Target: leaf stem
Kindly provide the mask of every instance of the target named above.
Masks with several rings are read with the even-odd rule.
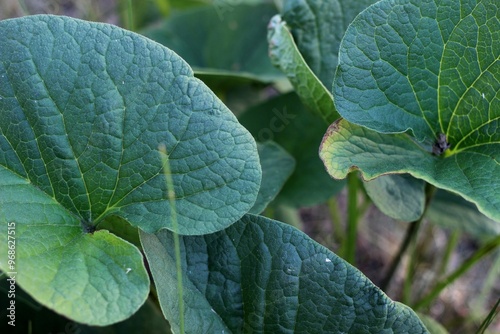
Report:
[[[347,218],[347,237],[344,243],[345,245],[345,258],[350,264],[355,265],[356,245],[357,241],[358,215],[357,198],[358,192],[357,192],[359,183],[358,174],[353,172],[348,175],[347,185],[348,189]]]
[[[447,277],[442,280],[433,288],[431,292],[415,303],[413,307],[414,310],[420,309],[428,306],[439,294],[442,290],[452,283],[461,276],[475,264],[480,260],[500,246],[500,237],[499,235],[485,244],[480,248],[456,270],[451,274]]]
[[[332,226],[332,233],[335,241],[341,244],[342,244],[345,239],[345,235],[342,228],[340,214],[336,197],[332,197],[327,201],[327,205],[329,210],[331,226]]]
[[[403,241],[384,278],[380,286],[382,290],[386,291],[401,261],[404,254],[408,248],[411,243],[413,243],[416,238],[419,229],[428,207],[435,191],[435,187],[427,182],[425,190],[425,202],[424,211],[419,219],[411,223],[407,230]]]
[[[500,298],[499,298],[494,306],[483,322],[480,326],[477,332],[477,334],[481,334],[485,333],[486,330],[493,321],[493,320],[500,312],[500,307],[499,309],[500,303]]]
[[[134,31],[135,27],[134,26],[133,9],[132,4],[132,0],[125,0],[126,21],[125,26],[127,30]]]
[[[437,276],[439,278],[443,276],[446,272],[446,270],[448,267],[451,256],[458,243],[461,234],[459,230],[454,230],[451,234],[445,250],[445,253],[443,257],[441,266]]]
[[[179,321],[180,333],[185,333],[184,324],[184,311],[183,290],[181,261],[180,242],[178,233],[179,229],[177,220],[175,200],[175,194],[171,171],[166,148],[162,143],[159,147],[160,154],[162,161],[164,175],[166,180],[168,197],[171,209],[171,216],[173,232],[174,245],[176,262],[177,282],[177,286],[179,306]]]
[[[421,223],[423,219],[421,218],[415,226],[417,226],[415,232],[411,237],[409,244],[408,250],[409,256],[409,261],[405,277],[403,283],[402,297],[401,300],[404,304],[408,305],[411,300],[411,295],[413,282],[413,278],[416,270],[418,253],[417,252],[417,240],[418,230],[420,229]]]

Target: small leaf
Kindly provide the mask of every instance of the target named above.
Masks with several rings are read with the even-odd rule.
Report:
[[[291,226],[259,216],[247,215],[226,230],[203,236],[185,236],[181,238],[186,333],[202,332],[209,333],[221,332],[230,333],[254,332],[341,333],[428,333],[416,314],[408,307],[391,300],[356,269]],[[179,322],[176,287],[175,262],[172,233],[164,229],[156,234],[140,233],[141,239],[153,276],[164,315],[176,332]]]
[[[311,111],[323,118],[329,124],[340,117],[334,107],[332,95],[325,87],[308,66],[294,43],[293,38],[285,23],[278,14],[271,19],[268,28],[269,56],[274,65],[287,75],[287,76],[304,105]]]
[[[284,78],[282,74],[272,65],[267,55],[266,26],[272,16],[276,14],[277,10],[272,4],[266,3],[255,4],[233,3],[226,1],[215,1],[213,5],[194,8],[173,13],[170,17],[160,24],[140,32],[144,35],[172,49],[191,65],[194,71],[205,76],[228,76],[243,77],[258,81],[269,82]]]
[[[447,334],[449,333],[442,325],[432,318],[430,316],[419,313],[417,313],[422,322],[426,327],[430,333],[431,334]]]
[[[295,207],[309,206],[324,202],[342,189],[345,185],[345,181],[335,181],[326,173],[325,168],[318,156],[318,147],[321,142],[322,135],[328,126],[322,119],[306,110],[295,93],[287,93],[250,108],[239,118],[241,123],[253,134],[257,141],[273,140],[281,146],[296,159],[296,168],[275,200],[274,204],[280,204]]]
[[[279,145],[271,141],[257,144],[263,173],[262,178],[261,187],[255,203],[249,213],[260,214],[276,196],[292,173],[295,168],[295,159]]]
[[[458,229],[481,241],[486,241],[496,236],[500,235],[500,222],[491,220],[479,212],[474,204],[466,201],[460,197],[449,192],[438,190],[434,196],[427,211],[426,216],[431,222],[442,227],[452,229]]]
[[[464,152],[444,158],[430,154],[406,134],[397,134],[385,135],[353,124],[342,119],[331,125],[326,133],[320,148],[320,156],[324,163],[329,174],[338,179],[344,179],[349,172],[358,168],[365,180],[371,180],[383,174],[396,173],[407,173],[424,180],[440,188],[459,193],[464,198],[476,204],[481,212],[494,220],[500,220],[500,199],[496,190],[500,188],[500,164],[492,162],[490,157],[476,152]]]
[[[363,184],[370,198],[377,207],[386,215],[394,219],[407,222],[413,222],[420,218],[424,211],[425,201],[425,195],[424,193],[425,183],[421,180],[416,179],[406,174],[401,175],[396,174],[392,175],[383,175]]]

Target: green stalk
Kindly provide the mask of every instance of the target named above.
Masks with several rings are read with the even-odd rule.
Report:
[[[498,274],[500,271],[500,250],[497,250],[495,254],[491,255],[496,258],[493,263],[488,270],[488,273],[487,273],[479,295],[476,299],[474,304],[472,308],[475,310],[484,309],[483,304],[484,305],[491,294],[498,279]]]
[[[435,187],[428,183],[427,182],[425,190],[425,204],[424,211],[419,219],[415,221],[410,223],[403,241],[384,278],[380,286],[382,290],[386,291],[401,261],[404,254],[410,245],[415,241],[420,227],[423,219],[429,206],[431,200],[435,191]],[[408,284],[406,281],[411,278],[406,277],[405,279],[405,285]]]
[[[500,298],[499,298],[496,303],[479,328],[477,332],[477,334],[481,334],[485,333],[486,330],[493,321],[493,320],[500,312],[500,307],[499,309],[500,303]]]
[[[440,268],[440,272],[438,273],[437,277],[441,277],[445,274],[448,267],[451,256],[458,243],[461,234],[459,230],[454,230],[451,235],[446,248],[445,253],[443,257],[442,264]]]
[[[347,211],[347,238],[344,243],[345,245],[345,260],[351,264],[355,266],[356,245],[357,241],[358,215],[357,199],[358,187],[358,177],[357,173],[350,173],[347,177],[348,196]]]
[[[415,239],[421,223],[422,219],[421,218],[416,221],[412,222],[407,230],[403,241],[384,278],[380,285],[380,288],[385,291],[388,287],[389,283],[390,283],[401,261],[404,254],[410,245],[413,239]]]
[[[133,13],[132,0],[126,0],[126,9],[125,7],[126,13],[126,22],[125,26],[127,30],[134,31],[135,27],[134,28]]]
[[[177,286],[179,306],[180,326],[180,333],[184,333],[184,313],[183,290],[181,261],[180,242],[178,233],[179,229],[177,219],[175,201],[175,194],[171,171],[166,148],[164,144],[159,146],[160,155],[162,160],[163,170],[166,180],[168,197],[171,208],[171,216],[173,231],[174,245],[176,262],[177,280]]]
[[[341,220],[336,198],[332,197],[327,201],[327,205],[329,210],[331,226],[332,226],[332,233],[334,237],[335,240],[341,244],[343,243],[343,240],[345,240],[345,236],[341,225]]]
[[[439,282],[433,289],[431,292],[421,299],[414,304],[413,309],[415,310],[427,307],[439,294],[442,290],[452,283],[461,276],[475,264],[484,257],[489,254],[500,246],[500,236],[498,236],[493,239],[485,244],[479,249],[468,259],[454,272],[444,279]]]
[[[416,252],[417,248],[417,236],[419,228],[421,224],[422,219],[420,219],[418,225],[417,225],[415,234],[413,235],[411,239],[408,253],[410,254],[409,259],[407,270],[403,284],[402,298],[402,302],[407,305],[410,304],[411,298],[412,288],[413,282],[413,278],[415,274],[417,263],[418,253]]]

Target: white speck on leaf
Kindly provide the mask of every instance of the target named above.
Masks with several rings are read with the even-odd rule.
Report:
[[[485,95],[486,94],[482,93],[482,98],[485,99]]]
[[[130,268],[126,268],[126,274],[127,274],[133,269]]]
[[[328,258],[327,259],[326,257],[325,262],[329,263],[333,262]]]

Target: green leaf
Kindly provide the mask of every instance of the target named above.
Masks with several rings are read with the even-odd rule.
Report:
[[[96,24],[53,16],[36,16],[4,21],[0,25],[4,37],[1,42],[0,93],[0,165],[28,180],[41,189],[90,226],[96,226],[106,215],[120,215],[133,225],[152,232],[164,227],[170,228],[169,204],[166,198],[166,186],[157,147],[161,143],[166,144],[174,180],[180,233],[191,234],[209,233],[224,228],[242,216],[254,204],[260,182],[260,166],[254,141],[232,114],[192,73],[187,64],[169,50],[140,36],[109,25]]]
[[[168,150],[175,187],[177,213],[180,233],[193,234],[209,233],[225,228],[237,220],[253,206],[259,189],[261,174],[255,141],[230,112],[203,83],[196,79],[187,64],[171,51],[141,36],[110,25],[91,23],[65,17],[43,15],[0,21],[0,135],[0,250],[6,255],[8,223],[14,221],[16,228],[16,258],[17,282],[38,301],[59,313],[82,323],[104,325],[123,320],[135,312],[147,297],[149,282],[139,251],[135,246],[103,230],[94,232],[101,222],[112,216],[119,216],[134,227],[153,232],[170,226],[170,208],[158,145],[164,143]],[[0,268],[9,272],[6,257],[1,257]]]
[[[482,214],[477,210],[476,206],[471,203],[466,201],[460,197],[446,191],[438,190],[434,196],[426,213],[426,217],[433,223],[442,227],[452,229],[458,229],[481,241],[487,241],[493,237],[500,235],[500,222],[491,220]]]
[[[384,174],[395,173],[407,173],[424,180],[440,188],[459,193],[464,198],[475,203],[481,212],[494,220],[500,220],[500,199],[496,190],[500,188],[500,164],[490,164],[491,158],[485,154],[469,151],[443,158],[430,154],[425,150],[409,136],[405,134],[395,134],[385,135],[353,124],[342,119],[331,125],[326,133],[320,148],[320,156],[324,163],[329,174],[338,179],[344,179],[349,172],[358,168],[365,180],[370,180]]]
[[[428,333],[416,315],[410,308],[391,300],[356,269],[291,226],[259,216],[247,215],[227,229],[213,234],[202,236],[181,237],[182,258],[186,333],[198,332],[213,333],[223,331],[227,333],[256,332],[339,333]],[[175,289],[176,281],[172,233],[163,229],[155,235],[141,232],[141,240],[155,281],[162,310],[175,331],[178,326],[179,315]]]
[[[379,176],[371,181],[364,182],[364,186],[370,198],[377,207],[386,215],[394,219],[407,222],[413,222],[420,218],[424,211],[425,203],[425,195],[424,193],[425,183],[421,180],[416,179],[406,174],[401,175],[400,174]]]
[[[347,120],[380,132],[403,132],[410,129],[419,141],[437,138],[437,133],[444,133],[451,146],[451,153],[469,150],[480,150],[482,146],[500,141],[500,134],[497,130],[500,113],[500,98],[497,93],[500,88],[500,48],[497,43],[500,39],[500,23],[498,17],[498,2],[489,0],[440,1],[384,0],[372,6],[357,17],[346,32],[340,52],[339,67],[336,75],[334,93],[339,111]]]
[[[276,196],[292,173],[295,168],[295,159],[279,145],[271,141],[268,141],[263,143],[258,143],[257,147],[259,152],[262,170],[262,178],[261,187],[255,203],[249,213],[260,214]]]
[[[188,62],[195,72],[205,75],[240,76],[250,79],[266,82],[274,81],[284,77],[281,73],[273,67],[267,55],[266,30],[267,23],[276,12],[276,8],[271,4],[236,4],[225,1],[208,6],[198,7],[174,13],[166,20],[158,25],[140,32],[146,36],[172,49]]]
[[[77,323],[71,320],[37,304],[28,304],[19,297],[25,292],[17,286],[16,291],[15,305],[16,311],[15,331],[12,331],[12,327],[5,322],[0,325],[0,330],[4,333],[53,333],[84,334],[113,334],[120,333],[141,334],[145,333],[150,334],[170,334],[169,325],[158,306],[149,298],[133,316],[119,323],[104,327],[90,326]],[[6,290],[1,292],[3,300],[7,300],[7,282],[3,276],[0,282],[0,290]]]
[[[275,15],[271,20],[268,27],[269,56],[273,64],[285,73],[305,106],[311,111],[323,118],[329,124],[340,117],[334,107],[332,95],[325,87],[308,66],[296,46],[291,33],[286,26],[286,24],[279,15]]]
[[[419,313],[417,313],[422,322],[426,327],[431,334],[447,334],[449,333],[442,325],[432,318],[430,316]]]
[[[282,13],[282,17],[291,31],[300,52],[311,69],[319,78],[325,87],[331,88],[335,70],[338,62],[338,53],[341,40],[349,24],[358,13],[377,0],[332,0],[328,1],[318,0],[284,0]]]
[[[400,169],[403,163],[396,163],[397,168],[389,168],[386,160],[380,160],[379,172],[373,170],[373,175],[407,171],[436,185],[457,193],[478,205],[480,211],[496,221],[500,219],[500,198],[497,191],[500,180],[500,166],[498,158],[500,151],[500,132],[498,126],[500,115],[500,43],[500,21],[497,14],[499,9],[498,2],[487,0],[441,1],[383,0],[373,5],[356,17],[346,32],[339,53],[340,57],[333,88],[335,105],[339,113],[349,121],[381,133],[399,133],[409,131],[425,148],[426,152],[416,145],[402,146],[415,152],[406,152],[404,168]],[[356,159],[358,169],[367,170],[365,162]],[[412,158],[421,155],[423,163]],[[387,141],[381,138],[380,145]]]
[[[248,109],[238,120],[248,129],[259,142],[273,140],[281,146],[296,159],[296,168],[275,200],[274,204],[281,204],[296,207],[309,206],[324,202],[343,188],[346,182],[332,180],[330,176],[326,173],[325,168],[318,156],[318,147],[321,142],[322,135],[327,127],[324,121],[317,116],[307,111],[295,94],[291,93],[280,96]]]
[[[6,272],[13,272],[17,283],[39,302],[67,317],[81,323],[96,325],[108,325],[128,318],[143,304],[149,293],[149,279],[142,261],[142,255],[136,247],[104,230],[88,233],[83,233],[80,219],[58,203],[55,199],[32,185],[29,181],[0,166],[0,228],[0,252],[8,255],[8,249],[15,249],[15,264],[9,263],[7,256],[0,257],[0,268]]]

